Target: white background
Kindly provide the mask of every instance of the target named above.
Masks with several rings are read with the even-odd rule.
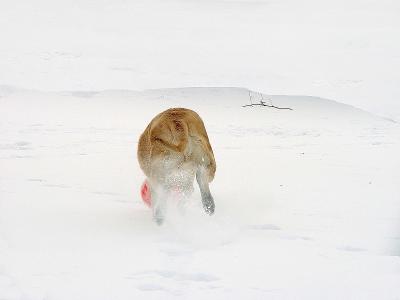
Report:
[[[399,299],[400,291],[400,125],[399,85],[400,55],[399,1],[153,1],[16,1],[0,0],[0,300],[211,299]],[[138,190],[144,179],[136,158],[137,139],[153,116],[172,105],[195,109],[204,120],[217,161],[216,176],[210,187],[216,202],[216,212],[211,218],[203,212],[197,186],[184,215],[177,213],[172,202],[165,224],[159,228],[152,220],[151,212],[141,201]],[[264,107],[241,107],[249,102],[249,90],[262,91],[266,102],[294,110],[280,110]],[[252,101],[257,102],[261,96],[254,92]],[[366,109],[369,113],[342,103]]]
[[[310,95],[328,98],[369,110],[390,118],[400,119],[400,2],[391,0],[348,0],[322,1],[312,0],[296,1],[292,0],[194,1],[163,0],[129,1],[118,0],[24,1],[2,0],[0,5],[0,84],[44,90],[99,90],[120,88],[138,90],[150,88],[205,86],[238,86],[273,94]]]

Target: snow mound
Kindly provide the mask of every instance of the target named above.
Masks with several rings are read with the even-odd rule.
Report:
[[[241,88],[191,88],[136,91],[120,90],[60,92],[40,92],[0,87],[0,298],[9,299],[195,299],[240,299],[244,298],[305,299],[395,299],[400,294],[400,234],[399,229],[400,125],[350,106],[320,98],[301,96],[264,95]],[[140,200],[139,188],[144,178],[136,159],[136,148],[139,135],[153,116],[168,107],[186,107],[196,110],[204,120],[217,159],[217,173],[211,188],[216,204],[216,213],[211,218],[203,213],[197,186],[184,215],[172,212],[163,227],[158,227],[152,222],[150,210]],[[292,109],[278,109],[265,106],[243,107],[244,105],[261,103]]]

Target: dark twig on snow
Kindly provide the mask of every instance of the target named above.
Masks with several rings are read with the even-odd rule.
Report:
[[[269,107],[279,109],[293,110],[292,108],[284,107],[278,107],[274,105],[269,105],[264,102],[265,101],[260,101],[260,103],[254,103],[241,106],[244,107],[261,106]]]
[[[273,105],[271,100],[269,100],[271,104],[267,104],[264,100],[264,98],[262,94],[260,93],[258,93],[260,97],[261,98],[259,103],[253,103],[252,100],[253,96],[251,91],[249,91],[249,96],[250,104],[244,105],[241,107],[248,107],[259,106],[263,106],[278,109],[293,110],[292,108],[286,107],[280,107]]]

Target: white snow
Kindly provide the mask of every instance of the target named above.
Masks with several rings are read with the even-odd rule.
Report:
[[[0,84],[52,91],[67,90],[144,89],[197,86],[238,86],[273,94],[311,95],[332,99],[359,107],[400,121],[400,1],[390,0],[252,0],[228,0],[224,1],[198,0],[58,0],[1,0],[0,11]]]
[[[400,1],[388,0],[91,0],[2,0],[0,4],[0,300],[135,299],[400,299]],[[184,215],[180,214],[171,202],[167,222],[161,227],[156,226],[147,207],[140,200],[139,189],[144,177],[135,158],[138,135],[160,110],[181,105],[196,110],[204,119],[217,160],[217,173],[211,189],[216,202],[216,213],[211,218],[203,212],[197,187]],[[241,107],[249,102],[249,91],[255,104],[263,94],[265,103],[294,109],[282,110],[265,107]]]
[[[263,96],[265,102],[294,110],[280,110],[264,107],[241,107],[249,102],[249,90],[234,88],[195,88],[148,90],[140,92],[117,90],[85,92],[43,92],[0,87],[0,299],[8,299],[252,299],[398,299],[400,294],[399,170],[400,132],[399,124],[346,105],[320,98],[300,96]],[[197,110],[205,122],[217,161],[217,173],[211,188],[216,204],[215,216],[207,216],[203,212],[197,187],[184,216],[171,210],[165,225],[158,227],[151,219],[151,211],[140,201],[139,188],[144,178],[136,159],[137,138],[152,117],[163,109],[177,105]],[[258,102],[258,94],[253,92],[253,101]]]

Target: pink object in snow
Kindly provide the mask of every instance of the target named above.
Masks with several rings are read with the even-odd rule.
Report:
[[[147,180],[145,180],[142,185],[141,188],[141,196],[144,203],[149,207],[151,207],[151,197],[150,188]]]
[[[142,199],[145,204],[149,207],[153,206],[152,205],[151,194],[149,184],[147,180],[148,179],[145,179],[142,185],[140,190]],[[177,187],[173,187],[171,191],[172,198],[176,200],[181,200],[183,196],[182,190],[181,189]]]

